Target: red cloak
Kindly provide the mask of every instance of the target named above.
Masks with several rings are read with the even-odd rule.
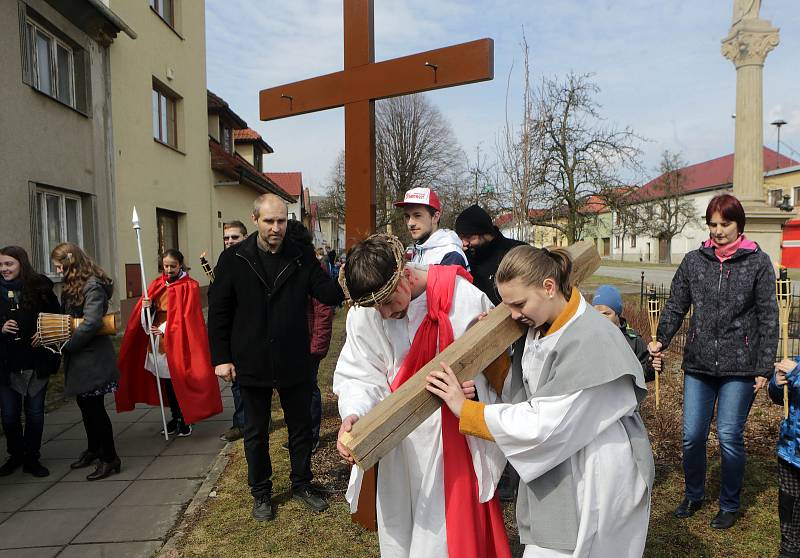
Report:
[[[162,294],[168,297],[166,330],[162,340],[175,393],[186,423],[191,424],[222,412],[223,408],[218,381],[211,363],[206,327],[202,312],[198,282],[186,275],[169,285],[163,275],[154,280],[148,287],[148,297],[155,302]],[[149,338],[141,324],[142,299],[137,303],[127,325],[117,363],[121,374],[118,390],[115,395],[118,413],[133,410],[137,402],[158,406],[159,400],[154,375],[144,368],[146,354],[150,349]],[[168,402],[162,386],[165,407]]]

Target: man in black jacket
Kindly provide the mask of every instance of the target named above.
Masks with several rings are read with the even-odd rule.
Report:
[[[455,230],[462,242],[463,249],[467,256],[474,285],[486,294],[495,306],[502,301],[494,283],[494,278],[501,261],[508,251],[517,246],[526,244],[524,242],[504,237],[497,227],[495,227],[488,213],[478,205],[472,205],[459,214],[455,223]],[[498,487],[498,495],[502,501],[513,501],[519,477],[509,463],[504,471]],[[514,344],[514,350],[524,350],[524,336]]]
[[[516,246],[525,244],[524,242],[504,237],[497,227],[493,225],[491,218],[486,211],[477,205],[472,205],[459,214],[455,223],[455,230],[462,242],[462,246],[467,256],[474,285],[484,292],[496,306],[501,300],[494,284],[494,277],[501,261],[508,251]]]
[[[214,293],[210,300],[208,326],[210,349],[216,375],[227,380],[238,379],[245,413],[244,441],[248,470],[248,480],[254,500],[253,517],[260,521],[275,518],[271,500],[272,470],[268,447],[268,430],[272,392],[277,389],[288,430],[291,468],[290,476],[293,497],[318,513],[328,508],[327,502],[309,490],[312,477],[310,465],[312,444],[311,398],[312,388],[310,346],[306,310],[309,295],[328,305],[339,305],[344,297],[341,288],[321,268],[312,250],[302,249],[285,237],[288,213],[286,204],[275,195],[266,194],[255,200],[253,217],[258,232],[223,252],[215,269]]]

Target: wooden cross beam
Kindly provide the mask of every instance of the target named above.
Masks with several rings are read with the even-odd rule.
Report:
[[[350,433],[344,433],[341,440],[360,466],[366,470],[375,464],[442,405],[442,401],[427,391],[425,378],[430,371],[440,369],[440,362],[449,363],[461,382],[474,378],[506,350],[524,333],[526,328],[511,318],[511,313],[507,306],[500,304],[483,320],[477,323],[410,378],[396,391],[380,402],[354,425]],[[572,284],[577,285],[596,271],[600,264],[600,256],[592,242],[581,241],[567,248],[573,260]]]
[[[493,41],[488,38],[376,63],[374,59],[374,0],[344,0],[344,70],[314,78],[259,91],[260,119],[266,121],[344,106],[345,110],[345,221],[348,247],[375,231],[375,100],[493,79]]]

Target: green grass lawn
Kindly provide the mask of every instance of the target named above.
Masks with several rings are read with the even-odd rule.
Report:
[[[379,556],[376,535],[352,523],[344,496],[350,470],[337,456],[334,448],[339,422],[335,399],[330,391],[333,368],[344,338],[344,311],[337,311],[331,351],[320,367],[320,384],[324,400],[321,449],[313,458],[312,466],[316,482],[329,491],[330,510],[317,516],[289,498],[288,453],[279,447],[288,436],[276,398],[273,404],[273,429],[270,439],[277,518],[273,522],[259,523],[250,518],[252,502],[246,482],[246,466],[241,440],[230,446],[230,460],[216,487],[216,493],[190,521],[190,527],[180,542],[178,550],[180,556],[234,558],[269,556],[279,558],[366,558]],[[677,520],[670,515],[683,496],[683,480],[680,459],[681,383],[677,374],[662,382],[662,405],[656,413],[652,396],[643,404],[643,417],[648,425],[657,465],[646,557],[747,557],[776,556],[780,536],[777,515],[777,489],[776,466],[773,450],[781,408],[770,405],[763,395],[759,395],[748,422],[747,432],[749,459],[742,498],[743,514],[738,523],[729,531],[716,531],[708,526],[717,509],[719,462],[715,434],[712,430],[706,506],[689,520]],[[522,547],[517,546],[512,504],[506,504],[504,512],[514,555],[521,556]]]

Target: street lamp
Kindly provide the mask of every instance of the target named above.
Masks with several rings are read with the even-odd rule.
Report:
[[[786,120],[780,119],[771,122],[771,125],[776,126],[777,130],[777,167],[775,168],[780,168],[780,130],[782,126],[787,124]]]

